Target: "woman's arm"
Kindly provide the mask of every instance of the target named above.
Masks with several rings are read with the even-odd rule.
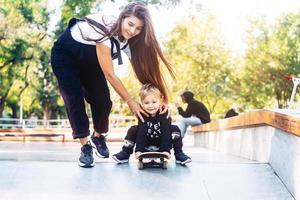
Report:
[[[141,113],[147,114],[140,106],[137,102],[134,101],[126,89],[121,81],[118,77],[114,72],[113,67],[111,53],[111,49],[101,43],[97,43],[96,46],[96,50],[99,63],[103,72],[105,76],[106,80],[108,80],[114,89],[120,96],[128,105],[132,112],[138,116],[142,121],[144,121],[142,116]]]

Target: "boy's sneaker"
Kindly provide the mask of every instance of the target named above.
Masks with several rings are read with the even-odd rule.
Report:
[[[129,160],[130,154],[129,154],[126,152],[122,150],[123,151],[121,151],[118,153],[113,155],[112,157],[116,162],[120,164],[125,163],[127,163]]]
[[[176,162],[176,163],[184,165],[191,162],[192,161],[191,158],[182,152],[177,154],[175,154]]]
[[[91,137],[91,143],[92,147],[96,149],[96,152],[95,152],[98,157],[103,158],[108,158],[109,156],[109,150],[108,150],[105,140],[107,139],[102,135],[99,136],[101,137],[95,137],[94,134]]]
[[[89,168],[94,166],[95,164],[93,156],[93,150],[91,145],[90,144],[86,144],[81,147],[81,154],[79,158],[79,166],[86,168]]]

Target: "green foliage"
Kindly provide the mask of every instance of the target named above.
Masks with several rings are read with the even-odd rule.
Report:
[[[242,82],[243,82],[241,95],[245,102],[248,102],[252,107],[259,108],[267,107],[277,105],[278,108],[286,107],[291,93],[292,83],[284,79],[284,76],[288,75],[299,76],[300,72],[300,25],[300,13],[297,14],[287,14],[278,19],[275,25],[272,26],[267,24],[263,19],[259,19],[251,21],[251,26],[249,27],[247,40],[248,44],[248,48],[246,52],[245,61],[245,69],[242,78]]]
[[[62,9],[62,20],[64,23],[66,25],[69,19],[73,17],[82,17],[90,13],[90,9],[92,8],[93,2],[94,4],[96,0],[65,0]]]
[[[28,0],[21,0],[23,1],[19,1],[19,4],[18,2],[16,9],[17,7],[17,9],[24,18],[25,21],[31,23],[33,22],[33,8],[29,6],[26,6],[31,2]]]
[[[176,72],[178,79],[173,88],[173,93],[178,94],[185,89],[188,89],[194,92],[197,99],[205,103],[212,113],[215,112],[217,113],[224,112],[224,98],[229,97],[230,95],[230,90],[227,85],[227,81],[229,80],[231,75],[230,62],[230,53],[225,47],[225,45],[217,29],[216,30],[217,25],[213,16],[209,15],[199,19],[192,16],[177,25],[170,34],[170,38],[166,44],[169,60],[171,60]]]
[[[268,24],[262,17],[250,21],[246,39],[248,47],[244,56],[235,60],[225,46],[224,40],[219,32],[217,23],[212,15],[202,15],[200,19],[192,16],[177,24],[175,28],[170,32],[168,41],[165,43],[168,59],[173,64],[177,78],[176,83],[167,78],[171,96],[171,102],[185,89],[191,90],[196,94],[196,98],[203,102],[209,109],[212,114],[219,113],[224,113],[233,105],[237,104],[245,109],[272,107],[286,107],[291,94],[292,82],[284,79],[285,74],[300,77],[300,12],[284,14],[272,25]],[[2,0],[0,6],[0,94],[0,118],[4,109],[13,117],[18,117],[20,99],[22,99],[24,111],[24,117],[28,117],[34,112],[40,117],[51,118],[66,117],[62,100],[59,96],[57,83],[50,66],[50,51],[54,38],[50,37],[51,33],[48,28],[50,14],[47,8],[47,0]],[[98,8],[105,0],[64,0],[61,9],[61,19],[56,28],[56,33],[62,32],[70,18],[83,16],[89,14],[91,9]],[[128,115],[132,114],[122,99],[111,89],[114,113]],[[129,76],[122,80],[129,92],[138,101],[138,92],[140,85],[132,71]],[[172,6],[177,4],[180,0],[145,0],[144,3],[160,6]]]
[[[61,17],[56,26],[56,28],[55,33],[56,37],[61,34],[66,27],[70,19],[74,17],[80,18],[90,13],[91,8],[92,8],[94,3],[96,2],[100,3],[104,1],[102,0],[63,0],[63,4],[61,8]]]
[[[17,117],[16,113],[22,98],[26,116],[26,113],[31,113],[36,100],[41,104],[41,108],[45,108],[45,102],[49,101],[50,97],[40,98],[34,96],[38,94],[30,91],[40,91],[40,95],[48,93],[55,97],[51,98],[50,99],[57,101],[58,96],[56,87],[54,90],[55,83],[53,80],[53,74],[49,72],[50,67],[50,55],[51,41],[47,33],[47,25],[49,21],[49,14],[47,10],[47,0],[18,0],[16,1],[5,1],[1,6],[1,14],[3,18],[0,28],[2,35],[0,49],[0,78],[1,82],[0,99],[0,113],[1,115],[6,102],[6,107],[10,107],[12,111],[12,117]],[[48,85],[52,85],[52,91],[44,91],[45,87],[41,85],[35,85],[35,83],[43,83],[46,81],[42,81],[38,78],[49,79],[47,83]],[[35,75],[43,70],[43,68],[48,70],[48,73],[44,73],[42,78]],[[28,97],[27,94],[34,95]],[[54,102],[50,102],[55,106]]]

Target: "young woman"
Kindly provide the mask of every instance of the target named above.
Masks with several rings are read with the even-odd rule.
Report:
[[[151,19],[149,12],[145,5],[140,2],[134,2],[125,7],[115,22],[109,23],[105,22],[104,18],[93,15],[79,19],[71,19],[67,28],[54,44],[52,49],[51,60],[52,67],[58,81],[59,88],[65,104],[68,116],[73,132],[73,138],[80,140],[81,146],[81,155],[79,159],[79,165],[83,167],[94,167],[93,146],[96,150],[96,155],[103,157],[109,157],[109,151],[106,145],[103,134],[108,132],[108,120],[112,104],[107,83],[107,80],[119,95],[126,102],[133,113],[142,120],[142,113],[146,114],[137,102],[133,100],[129,93],[115,73],[113,67],[112,60],[117,58],[120,65],[123,61],[120,52],[122,50],[129,56],[136,76],[141,83],[151,83],[161,90],[165,98],[165,109],[161,112],[165,112],[167,108],[167,95],[165,83],[160,68],[159,61],[161,60],[174,79],[174,76],[170,65],[164,57],[155,36]],[[92,115],[94,132],[93,132],[90,143],[87,138],[90,134],[89,129],[89,121],[86,113],[84,99],[90,104]]]
[[[178,112],[182,117],[179,122],[178,126],[180,130],[182,138],[185,136],[188,126],[200,125],[201,124],[208,123],[211,121],[209,112],[205,105],[201,102],[195,99],[194,98],[194,94],[190,91],[185,91],[180,95],[183,103],[187,103],[187,105],[186,110],[182,110],[184,109],[177,103],[175,104],[176,108],[177,106]]]

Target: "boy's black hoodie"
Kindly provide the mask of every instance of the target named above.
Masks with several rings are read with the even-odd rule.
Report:
[[[136,143],[136,147],[135,151],[138,152],[146,152],[147,147],[152,146],[156,146],[159,150],[157,151],[162,152],[169,152],[170,154],[171,144],[171,128],[170,130],[171,124],[171,118],[170,116],[167,120],[167,113],[161,114],[157,113],[154,117],[148,116],[150,117],[143,116],[145,121],[143,123],[139,120],[137,136]]]

